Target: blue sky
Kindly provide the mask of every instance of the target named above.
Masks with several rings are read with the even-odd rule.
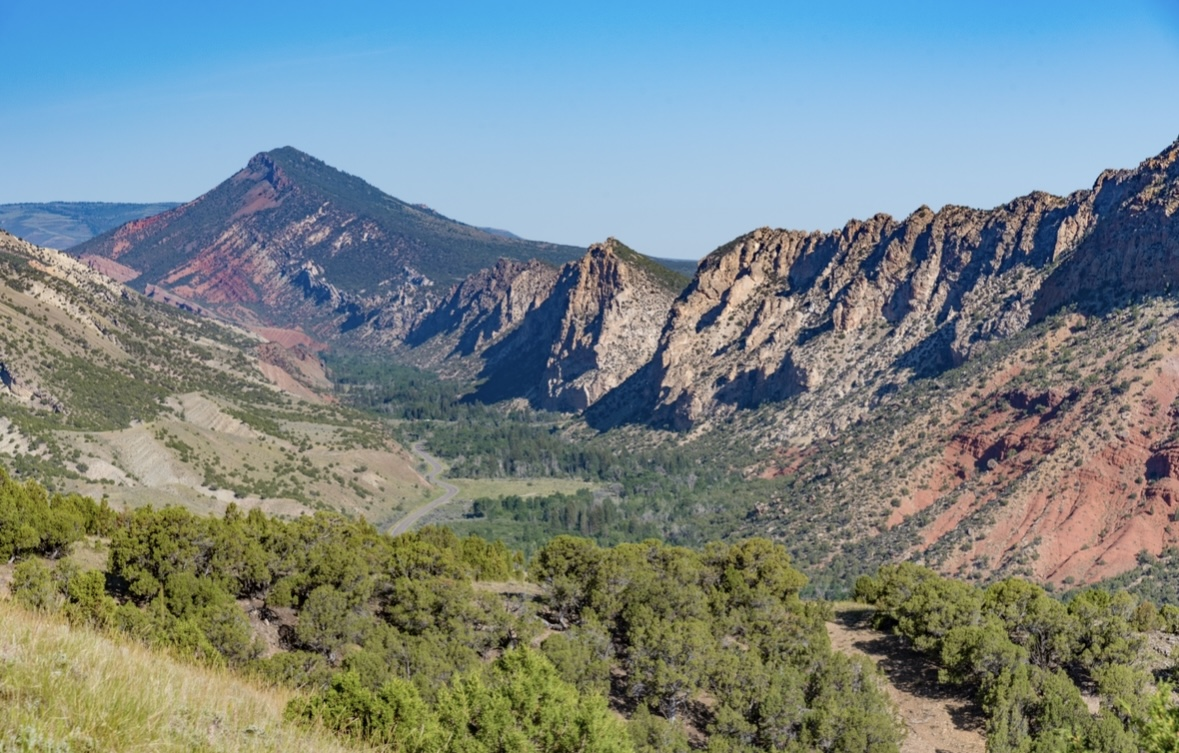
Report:
[[[4,0],[0,4],[0,202],[63,200],[147,201],[192,199],[234,173],[256,152],[284,145],[296,146],[407,201],[421,202],[461,221],[506,228],[530,238],[586,244],[614,235],[650,255],[696,258],[761,225],[824,230],[882,211],[903,217],[921,204],[993,206],[1035,189],[1064,193],[1089,186],[1103,168],[1133,166],[1179,137],[1179,0],[926,2],[547,2],[221,3],[71,2]]]

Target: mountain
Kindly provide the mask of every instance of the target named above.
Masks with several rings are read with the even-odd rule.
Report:
[[[744,530],[792,539],[799,560],[832,573],[859,573],[867,563],[910,557],[970,578],[1019,573],[1059,585],[1094,581],[1133,567],[1141,552],[1156,555],[1179,540],[1179,376],[1179,304],[1172,293],[1179,276],[1179,146],[1178,142],[1134,169],[1103,173],[1092,188],[1063,198],[1037,192],[989,211],[950,206],[936,212],[924,207],[901,221],[881,214],[828,234],[759,229],[713,252],[672,306],[655,355],[634,377],[590,408],[587,418],[601,428],[632,421],[674,428],[702,441],[744,442],[776,453],[774,460],[749,471],[783,480],[782,492],[752,511]]]
[[[91,238],[128,222],[151,216],[176,207],[177,203],[150,203],[146,204],[91,202],[51,202],[43,203],[0,204],[0,228],[39,246],[61,249],[67,249]]]
[[[381,351],[471,384],[473,400],[525,400],[537,408],[583,413],[590,426],[603,430],[626,424],[652,441],[748,448],[746,473],[771,479],[777,490],[748,512],[738,532],[780,537],[821,583],[840,583],[880,562],[912,558],[977,580],[1018,573],[1060,586],[1110,577],[1179,540],[1179,359],[1179,306],[1172,292],[1179,273],[1179,146],[1178,142],[1134,169],[1104,172],[1091,188],[1063,197],[1036,192],[992,209],[922,207],[903,219],[880,214],[827,233],[760,228],[707,255],[690,282],[612,239],[585,252],[530,245],[505,254],[502,244],[520,244],[406,205],[290,149],[260,155],[234,178],[195,202],[96,239],[79,250],[90,260],[174,303],[251,325],[281,345],[317,346],[312,338]]]
[[[465,373],[479,382],[473,396],[487,403],[523,397],[539,408],[579,413],[631,376],[654,352],[670,305],[689,280],[612,238],[594,246],[582,257],[556,270],[536,261],[525,263],[502,260],[492,269],[479,272],[453,288],[437,308],[410,331],[398,353],[407,360],[454,375]]]
[[[381,424],[337,406],[321,395],[329,385],[321,361],[301,343],[286,347],[240,329],[153,302],[61,252],[37,247],[0,231],[0,445],[0,464],[20,475],[44,477],[55,489],[74,491],[132,505],[178,503],[194,509],[221,510],[231,501],[285,515],[316,509],[334,509],[382,520],[424,501],[426,482],[415,470],[412,457],[390,440]]]
[[[924,206],[902,221],[882,214],[826,234],[762,228],[731,242],[704,259],[692,284],[674,304],[635,414],[686,430],[737,409],[794,398],[807,404],[810,419],[789,428],[791,438],[823,437],[859,418],[880,395],[916,378],[928,378],[966,361],[990,343],[1012,337],[1051,312],[1070,305],[1095,310],[1095,299],[1113,300],[1128,293],[1165,293],[1179,272],[1174,219],[1177,145],[1134,170],[1102,174],[1093,189],[1061,198],[1038,192],[989,211],[949,206],[937,213]]]
[[[81,258],[112,260],[127,270],[121,275],[141,290],[151,289],[192,303],[230,320],[253,326],[304,327],[325,340],[360,324],[374,310],[393,301],[406,301],[413,308],[429,307],[436,287],[442,289],[502,258],[537,259],[559,264],[582,255],[584,249],[522,240],[453,221],[424,206],[405,203],[296,149],[287,147],[256,155],[246,167],[203,196],[160,215],[125,225],[72,249]]]

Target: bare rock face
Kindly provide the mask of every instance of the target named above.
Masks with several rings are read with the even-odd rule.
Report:
[[[1044,288],[1036,303],[1036,315],[1041,316],[1066,304],[1099,310],[1121,294],[1153,294],[1169,292],[1179,280],[1179,220],[1179,144],[1178,140],[1161,154],[1142,163],[1136,170],[1108,171],[1102,174],[1090,193],[1093,218],[1090,231],[1077,239],[1074,253],[1065,258],[1044,283]]]
[[[733,410],[798,396],[803,419],[787,430],[799,438],[829,435],[872,408],[874,396],[917,377],[933,375],[971,358],[978,349],[1021,332],[1028,324],[1065,305],[1096,305],[1113,294],[1163,292],[1179,278],[1179,229],[1173,216],[1179,204],[1179,142],[1157,158],[1144,162],[1137,170],[1103,174],[1092,189],[1063,198],[1036,192],[989,211],[950,206],[936,213],[924,206],[902,221],[881,214],[830,233],[810,233],[762,228],[719,249],[703,261],[694,282],[674,304],[651,366],[645,404],[631,407],[634,416],[654,415],[656,422],[688,430]],[[843,399],[852,394],[864,396],[856,402]]]
[[[542,406],[554,410],[583,411],[628,378],[652,357],[657,347],[668,309],[678,292],[678,286],[657,275],[653,263],[644,261],[636,254],[612,238],[593,247],[581,260],[566,265],[557,284],[557,294],[564,305],[556,337],[552,342],[542,375]]]
[[[558,269],[542,263],[504,260],[458,284],[406,337],[403,355],[419,364],[442,372],[475,374],[481,382],[477,395],[486,400],[525,398],[541,409],[581,412],[630,377],[652,357],[670,305],[686,281],[613,239],[591,247],[587,255]]]
[[[474,362],[482,352],[518,327],[553,294],[559,274],[558,268],[535,260],[525,262],[501,258],[493,267],[476,273],[451,288],[436,308],[410,328],[404,339],[410,357],[419,365],[447,372],[471,372],[479,366]],[[390,306],[389,313],[395,314],[399,306]],[[383,329],[383,318],[376,327]]]

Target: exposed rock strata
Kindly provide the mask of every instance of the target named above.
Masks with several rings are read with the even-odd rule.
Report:
[[[408,357],[440,371],[474,371],[481,382],[477,395],[488,400],[526,398],[539,408],[581,412],[628,378],[653,355],[668,310],[683,281],[614,240],[592,246],[585,256],[558,269],[535,261],[526,263],[502,259],[494,268],[475,274],[451,290],[442,303],[407,335]]]
[[[388,338],[403,338],[438,301],[439,288],[491,264],[500,256],[543,259],[560,264],[582,253],[579,249],[497,235],[449,219],[423,206],[403,202],[290,147],[256,155],[243,169],[202,197],[161,214],[129,223],[70,250],[142,290],[149,284],[161,299],[178,300],[246,326],[306,327],[324,340],[342,337],[377,320]]]
[[[692,284],[673,306],[644,390],[647,404],[630,406],[634,416],[655,415],[657,421],[686,430],[713,416],[794,396],[805,396],[811,418],[788,431],[800,438],[829,435],[873,406],[872,395],[963,362],[988,343],[1009,338],[1049,312],[1066,305],[1092,305],[1095,297],[1165,291],[1179,276],[1179,231],[1173,218],[1179,199],[1177,144],[1135,170],[1104,174],[1092,189],[1061,198],[1038,192],[988,211],[949,206],[936,213],[924,206],[902,221],[882,214],[826,234],[762,228],[738,239],[705,258]],[[864,397],[836,411],[831,406],[854,392]]]

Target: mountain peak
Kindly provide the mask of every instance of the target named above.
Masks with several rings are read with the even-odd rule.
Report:
[[[138,282],[159,287],[228,318],[250,326],[310,327],[327,339],[346,330],[388,299],[414,299],[417,311],[435,303],[432,293],[493,264],[498,258],[539,259],[555,266],[583,255],[583,249],[495,235],[385,194],[374,186],[293,147],[285,146],[254,155],[242,170],[194,201],[136,225],[125,225],[75,248],[74,253],[117,260],[138,275]]]
[[[591,257],[596,255],[615,259],[642,272],[660,286],[677,294],[685,288],[690,281],[688,277],[671,268],[665,263],[637,252],[616,238],[612,236],[600,243],[591,245],[587,256]]]
[[[327,170],[335,172],[340,172],[326,163],[310,154],[288,145],[257,154],[251,161],[264,159],[282,166],[301,165],[318,170]]]
[[[283,157],[290,158],[305,158],[314,160],[318,162],[318,160],[307,153],[293,146],[288,145],[279,147],[258,154],[263,155],[268,155],[274,158],[279,158]]]

